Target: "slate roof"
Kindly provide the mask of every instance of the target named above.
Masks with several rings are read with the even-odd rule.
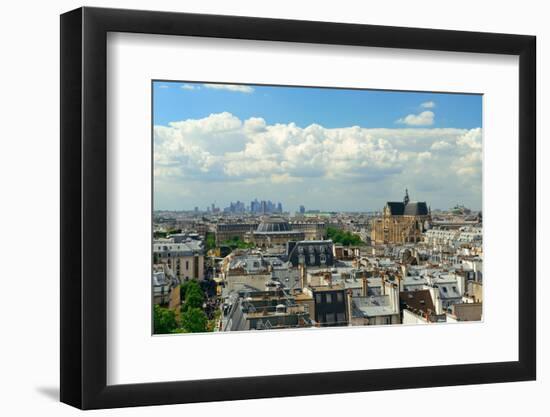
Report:
[[[405,206],[404,211],[404,215],[412,215],[410,216],[419,215],[428,215],[428,208],[426,204],[426,202],[410,202]]]
[[[404,202],[388,202],[386,203],[390,210],[391,215],[404,215],[413,216],[428,215],[429,213],[428,208],[426,202],[409,202],[406,206]]]
[[[264,219],[258,226],[256,232],[264,233],[279,232],[287,232],[291,231],[290,225],[286,220],[279,218],[270,218],[268,219]]]
[[[419,290],[415,291],[402,291],[399,295],[402,308],[407,308],[414,311],[422,310],[422,311],[426,312],[429,310],[433,312],[435,309],[431,295],[429,290]]]
[[[390,210],[391,215],[403,215],[404,213],[405,208],[405,204],[402,202],[388,202],[386,203]]]

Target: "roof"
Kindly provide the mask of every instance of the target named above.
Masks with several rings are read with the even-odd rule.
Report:
[[[352,298],[353,317],[364,317],[369,318],[369,317],[393,315],[399,312],[394,310],[390,303],[388,295],[378,295],[380,296],[356,297]]]
[[[271,232],[290,232],[291,230],[289,223],[285,220],[281,218],[265,218],[258,226],[256,232],[264,233]]]
[[[418,215],[428,215],[428,209],[426,203],[427,202],[410,202],[406,205],[405,206],[404,211],[404,215],[409,215],[413,216]]]
[[[153,244],[153,251],[156,253],[176,253],[179,255],[187,256],[191,256],[197,253],[202,253],[203,249],[202,242],[193,240],[192,241],[179,243],[165,242],[161,242],[155,241]]]
[[[386,203],[390,210],[390,214],[393,215],[402,215],[404,214],[405,204],[402,202],[388,202]]]
[[[153,272],[152,278],[153,282],[153,286],[164,286],[169,284],[168,278],[166,276],[164,272]]]
[[[417,311],[421,310],[425,312],[430,311],[435,311],[435,309],[431,295],[429,290],[419,290],[415,291],[403,291],[399,293],[400,301],[401,305],[408,309]]]
[[[429,211],[426,202],[410,202],[406,204],[403,202],[388,202],[385,204],[389,207],[391,215],[405,215],[409,216],[424,215],[428,215]]]

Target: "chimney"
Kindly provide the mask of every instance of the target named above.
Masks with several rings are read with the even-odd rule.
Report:
[[[307,272],[305,264],[299,264],[298,268],[301,287],[302,289],[307,287]]]
[[[402,292],[403,290],[403,280],[401,275],[399,274],[397,274],[398,288],[399,292]]]
[[[367,297],[368,295],[368,281],[367,277],[363,277],[362,280],[362,295],[363,297]]]
[[[389,296],[390,304],[393,311],[399,311],[398,304],[398,288],[396,284],[390,283],[389,292],[390,290]]]
[[[330,271],[325,273],[325,279],[328,284],[329,287],[332,287],[332,274]]]
[[[349,289],[345,292],[346,300],[347,314],[348,320],[348,324],[351,325],[352,319],[352,291],[353,290]]]

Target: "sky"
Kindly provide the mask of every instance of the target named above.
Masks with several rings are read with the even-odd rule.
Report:
[[[425,201],[433,208],[447,209],[459,203],[476,210],[481,208],[482,138],[482,95],[324,88],[153,81],[154,205],[155,210],[192,210],[195,206],[204,209],[213,203],[222,208],[237,200],[247,203],[254,199],[280,201],[286,211],[296,211],[300,205],[324,211],[366,211],[381,210],[386,201],[401,201],[406,187],[412,201]]]

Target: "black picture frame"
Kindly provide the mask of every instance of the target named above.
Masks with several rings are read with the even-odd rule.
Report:
[[[84,7],[61,15],[61,242],[61,401],[79,408],[89,409],[291,396],[534,380],[536,376],[536,65],[536,38],[532,36],[288,20],[163,12],[92,8]],[[362,46],[514,55],[519,56],[519,278],[519,361],[507,362],[267,376],[263,376],[107,386],[107,279],[106,275],[107,255],[107,117],[106,102],[107,92],[106,51],[108,32],[121,32]]]

